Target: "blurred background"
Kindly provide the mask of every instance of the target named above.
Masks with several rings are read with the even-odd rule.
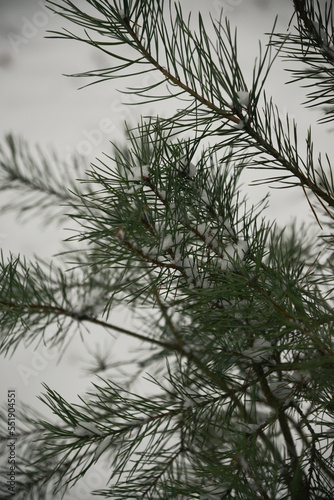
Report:
[[[109,65],[108,58],[91,47],[72,41],[46,39],[47,30],[59,30],[66,27],[75,31],[75,27],[46,9],[44,0],[0,0],[0,142],[8,132],[21,136],[33,146],[55,149],[61,158],[68,159],[75,153],[82,156],[87,165],[102,153],[111,151],[110,141],[123,140],[123,123],[125,119],[135,124],[142,113],[155,113],[155,108],[122,106],[130,99],[117,91],[132,82],[123,80],[102,83],[78,90],[86,81],[62,76]],[[84,371],[89,361],[87,351],[97,349],[99,345],[124,354],[129,347],[129,339],[122,337],[113,339],[101,330],[92,330],[92,334],[83,341],[78,337],[70,345],[62,361],[57,364],[57,353],[49,353],[40,346],[35,352],[33,346],[19,349],[11,359],[1,359],[0,378],[2,382],[1,402],[5,400],[7,388],[16,388],[18,399],[41,409],[41,404],[36,397],[42,390],[41,382],[45,382],[68,399],[76,401],[77,395],[89,388],[92,378]],[[259,50],[259,39],[264,44],[277,16],[277,31],[285,32],[293,13],[291,0],[202,0],[180,0],[184,11],[192,11],[194,18],[199,9],[209,24],[209,14],[218,19],[222,8],[238,31],[240,62],[250,83],[254,62]],[[69,235],[65,229],[52,226],[42,227],[38,218],[21,223],[17,221],[14,213],[0,214],[0,244],[6,256],[9,251],[29,257],[36,255],[49,259],[61,249],[60,241]],[[316,113],[302,107],[304,92],[296,84],[285,86],[289,76],[284,70],[284,62],[278,58],[266,85],[266,94],[271,95],[284,116],[287,112],[299,122],[302,138],[309,125],[316,123]],[[271,190],[271,200],[267,215],[283,226],[296,217],[300,220],[311,220],[310,210],[301,190]],[[65,498],[91,498],[88,490],[102,487],[100,474],[86,478],[86,490],[70,492]],[[249,171],[246,180],[246,187],[250,200],[258,201],[269,188],[248,186],[250,181],[260,177],[261,172]],[[315,141],[319,150],[326,149],[331,135],[322,127],[315,126]],[[114,324],[132,325],[132,318],[120,310],[110,319]],[[110,133],[94,134],[104,118],[112,121]]]

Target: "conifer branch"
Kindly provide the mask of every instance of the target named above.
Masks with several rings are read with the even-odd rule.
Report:
[[[264,138],[262,134],[251,125],[252,117],[259,95],[255,96],[256,92],[260,90],[255,87],[251,90],[248,109],[250,114],[245,118],[243,109],[237,104],[236,89],[232,87],[232,83],[228,80],[224,83],[220,81],[219,83],[233,98],[232,105],[227,102],[226,98],[221,97],[222,108],[216,106],[213,102],[199,94],[160,64],[148,49],[144,46],[141,38],[137,33],[135,23],[132,27],[128,17],[122,18],[122,26],[118,25],[120,21],[116,5],[112,10],[112,16],[108,18],[113,22],[112,17],[117,16],[113,25],[115,39],[119,38],[119,43],[128,43],[134,50],[139,52],[143,59],[155,69],[160,71],[170,82],[192,97],[196,103],[192,109],[196,110],[198,105],[208,109],[208,113],[212,111],[211,123],[222,118],[226,121],[223,127],[228,128],[227,133],[232,133],[229,127],[225,125],[230,121],[242,125],[243,133],[243,139],[247,141],[249,147],[253,146],[273,158],[274,164],[270,167],[276,169],[278,164],[294,175],[298,180],[303,189],[307,188],[311,190],[326,210],[330,214],[323,202],[334,208],[334,194],[326,192],[322,189],[306,175],[302,171],[298,163],[287,157]],[[181,9],[176,8],[178,29],[185,31],[189,39],[193,44],[200,60],[208,57],[202,46],[204,39],[208,49],[210,47],[202,20],[199,17],[199,25],[202,38],[202,42],[194,36],[183,20]],[[70,9],[62,8],[69,13],[63,16],[68,17],[74,15],[73,19],[80,24],[78,20],[81,16],[93,29],[100,21],[85,14],[67,0],[63,0],[64,4],[70,5]],[[97,41],[93,42],[86,32],[88,39],[81,38],[69,33],[65,34],[57,33],[58,37],[71,38],[88,43],[100,48],[102,42]],[[221,35],[221,29],[227,38],[231,37],[228,25],[225,30],[220,23],[214,27],[221,43],[226,44]],[[254,85],[258,84],[259,77],[268,54],[266,53],[261,62],[258,75]],[[163,1],[159,6],[156,14],[162,21]],[[160,120],[160,125],[170,127],[171,120]],[[198,128],[202,119],[198,116],[192,120]],[[165,40],[168,36],[166,31],[157,33]],[[234,113],[227,114],[223,107],[229,107]],[[98,10],[103,6],[95,2],[94,7]],[[219,72],[217,67],[211,71],[214,76]],[[127,65],[135,64],[136,60],[129,60]],[[155,39],[156,44],[162,41],[157,35]],[[124,31],[129,34],[130,39],[124,37]],[[190,115],[193,111],[189,108],[186,113]],[[179,66],[185,65],[187,61],[182,61]],[[180,111],[181,120],[184,112]],[[117,68],[109,71],[116,72]],[[249,121],[243,123],[247,117]],[[177,118],[173,117],[174,124]],[[230,42],[231,49],[234,46]],[[115,56],[115,52],[109,54]],[[220,133],[226,133],[220,129]],[[172,92],[170,97],[175,96]],[[269,67],[273,64],[271,60]],[[254,95],[254,102],[251,101]]]
[[[29,311],[33,314],[37,313],[41,313],[44,315],[52,315],[68,317],[78,322],[82,322],[86,321],[112,330],[152,344],[157,345],[166,349],[175,351],[179,350],[179,346],[158,340],[154,338],[150,338],[139,333],[118,326],[96,318],[83,313],[67,310],[63,308],[49,305],[36,304],[32,303],[16,304],[12,302],[0,301],[0,305],[6,310],[11,310],[15,313],[20,313]]]
[[[0,191],[11,193],[11,201],[2,200],[1,207],[2,212],[15,211],[19,217],[27,218],[30,212],[44,215],[42,219],[44,223],[51,221],[58,223],[64,218],[66,211],[78,201],[75,194],[77,190],[76,178],[82,177],[83,168],[77,158],[73,158],[73,163],[69,165],[59,159],[55,153],[51,151],[47,153],[38,148],[33,153],[25,141],[8,134],[0,148]]]
[[[323,8],[312,0],[292,0],[298,23],[293,34],[270,34],[269,43],[254,66],[252,83],[247,84],[239,65],[236,39],[227,20],[212,21],[216,40],[212,41],[199,14],[196,31],[179,6],[160,0],[87,0],[83,3],[64,0],[48,2],[50,8],[81,29],[77,35],[68,29],[50,35],[87,43],[112,59],[112,66],[74,75],[104,82],[119,77],[137,77],[136,87],[128,87],[124,93],[139,96],[143,104],[177,98],[183,107],[166,118],[148,118],[132,129],[126,126],[127,145],[114,145],[114,156],[104,155],[83,178],[79,166],[74,172],[83,181],[77,185],[68,171],[58,180],[51,167],[60,160],[32,154],[30,148],[12,137],[0,151],[1,189],[38,194],[44,207],[52,212],[54,203],[66,204],[78,228],[69,239],[79,249],[64,253],[58,265],[0,256],[0,351],[8,356],[20,345],[40,342],[65,348],[75,330],[95,325],[143,343],[148,352],[129,363],[109,358],[109,349],[95,350],[92,376],[108,369],[108,377],[95,379],[93,391],[74,404],[47,386],[42,399],[58,420],[53,422],[27,411],[21,416],[16,435],[21,454],[17,486],[17,500],[44,500],[75,485],[101,458],[110,469],[109,483],[93,494],[115,499],[144,498],[247,498],[315,500],[332,496],[334,461],[330,453],[334,413],[333,303],[332,277],[334,184],[329,156],[314,158],[312,132],[306,134],[306,152],[301,154],[297,124],[283,117],[263,89],[274,61],[271,46],[308,66],[295,74],[296,80],[314,79],[320,85],[307,96],[312,106],[331,105],[333,52],[332,1]],[[263,218],[267,197],[251,207],[239,184],[244,168],[273,169],[274,175],[257,183],[280,182],[282,187],[300,186],[319,225],[329,229],[320,252],[315,238],[295,229],[281,230]],[[141,327],[125,328],[108,319],[114,305],[123,304],[138,314]],[[152,392],[142,394],[137,383],[145,368]],[[17,212],[30,214],[33,207],[30,199],[23,198]],[[1,444],[6,442],[6,413],[0,412]],[[317,214],[311,194],[324,211]],[[333,118],[331,108],[323,121]],[[1,484],[0,495],[7,494]]]

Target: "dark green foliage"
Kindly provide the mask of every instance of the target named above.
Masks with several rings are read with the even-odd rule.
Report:
[[[273,44],[306,64],[299,77],[327,81],[313,97],[313,105],[332,104],[333,86],[329,76],[333,66],[330,53],[322,44],[333,40],[331,1],[323,8],[315,2],[294,0],[297,29],[286,35],[270,34],[269,45],[255,64],[251,88],[247,86],[239,64],[236,40],[227,20],[212,21],[216,40],[210,40],[200,15],[195,32],[191,18],[184,19],[180,6],[158,0],[124,1],[87,0],[79,4],[64,0],[48,4],[77,27],[78,35],[67,29],[53,36],[83,41],[110,55],[110,67],[79,74],[99,81],[154,72],[152,81],[125,91],[141,96],[144,102],[178,98],[183,107],[167,118],[147,117],[135,128],[126,127],[127,146],[114,145],[114,153],[95,162],[75,188],[70,176],[54,186],[51,168],[47,183],[36,182],[42,166],[19,167],[15,159],[30,154],[10,138],[10,156],[1,154],[0,173],[6,180],[4,189],[17,189],[17,184],[56,196],[45,201],[51,211],[53,199],[64,199],[68,182],[68,211],[77,228],[71,239],[71,248],[56,267],[45,263],[30,263],[14,257],[0,263],[1,352],[10,355],[20,343],[64,346],[75,329],[96,324],[144,342],[151,350],[140,350],[130,370],[97,351],[91,373],[99,374],[92,391],[73,405],[49,387],[41,398],[57,418],[52,422],[26,414],[27,431],[17,436],[23,448],[17,498],[50,498],[50,488],[61,492],[76,484],[97,461],[108,469],[105,487],[93,493],[108,499],[195,499],[330,499],[334,497],[333,436],[334,360],[332,299],[334,190],[329,157],[314,159],[311,131],[305,139],[306,153],[302,152],[297,124],[283,118],[264,90],[267,75],[275,59],[271,54]],[[314,224],[325,228],[318,239],[296,225],[282,230],[264,217],[268,196],[253,206],[243,194],[242,178],[245,168],[273,169],[273,178],[261,178],[259,182],[279,182],[281,188],[302,189],[314,215]],[[130,330],[114,326],[111,320],[114,305],[125,304],[140,316],[141,328]],[[139,394],[135,381],[143,371],[150,382],[151,392]],[[32,207],[24,197],[17,208],[22,211]]]

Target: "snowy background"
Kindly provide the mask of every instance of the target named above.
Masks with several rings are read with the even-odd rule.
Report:
[[[123,88],[124,80],[103,83],[78,91],[83,82],[62,75],[109,65],[107,58],[92,48],[72,41],[45,39],[46,30],[57,30],[66,25],[65,21],[46,10],[42,0],[0,0],[0,125],[1,141],[5,134],[11,132],[21,136],[32,145],[38,144],[44,148],[53,147],[62,158],[67,158],[74,152],[82,154],[88,163],[105,151],[110,151],[109,140],[122,140],[123,120],[131,118],[135,124],[143,109],[137,107],[125,108],[120,104],[128,99],[117,92],[117,88]],[[82,374],[87,358],[87,349],[82,347],[82,342],[79,338],[71,344],[61,363],[57,364],[56,355],[39,349],[37,355],[32,348],[18,350],[13,358],[1,360],[0,376],[3,381],[1,399],[5,400],[7,388],[16,388],[17,399],[41,408],[41,403],[35,398],[41,391],[41,382],[45,382],[70,400],[75,400],[77,393],[83,393],[89,386],[91,378]],[[238,27],[240,46],[240,62],[250,80],[254,60],[258,53],[258,40],[266,41],[264,33],[270,31],[278,14],[278,30],[285,31],[292,14],[292,2],[288,0],[217,0],[181,0],[184,11],[192,10],[194,17],[199,8],[207,19],[210,11],[215,18],[219,17],[221,5],[234,26]],[[41,227],[38,220],[19,225],[14,214],[0,214],[0,244],[6,255],[9,251],[32,257],[35,253],[42,257],[50,257],[59,251],[61,240],[69,235],[64,230],[53,227]],[[289,76],[283,71],[284,63],[278,58],[266,87],[267,93],[272,95],[282,114],[289,113],[301,123],[301,136],[308,126],[316,120],[314,112],[302,109],[303,94],[297,85],[286,86],[284,82]],[[268,216],[284,225],[296,217],[310,220],[309,209],[300,189],[288,191],[272,190]],[[122,337],[110,344],[110,340],[104,332],[94,331],[87,341],[89,349],[101,342],[113,349],[125,351],[129,345],[128,339]],[[103,486],[98,473],[86,480],[86,490],[69,494],[66,499],[91,498],[85,491]],[[95,141],[91,139],[104,118],[112,121],[112,132]],[[322,148],[329,144],[330,136],[323,128],[318,128],[314,136]],[[132,319],[119,312],[110,319],[116,324],[130,325]],[[249,198],[257,202],[266,188],[248,187]],[[249,180],[260,177],[260,172],[250,171]]]

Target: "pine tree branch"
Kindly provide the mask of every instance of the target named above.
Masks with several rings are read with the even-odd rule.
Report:
[[[242,110],[232,106],[232,110],[235,114],[228,114],[208,99],[200,95],[188,85],[181,81],[178,76],[172,74],[158,62],[143,44],[141,39],[127,17],[125,17],[122,22],[122,26],[131,37],[131,42],[125,41],[124,36],[115,23],[114,27],[115,29],[115,37],[120,37],[121,43],[129,43],[147,62],[164,75],[166,79],[193,98],[197,102],[199,106],[203,106],[214,113],[215,120],[221,117],[229,121],[239,124],[244,120],[243,112]],[[273,158],[275,163],[279,163],[286,170],[292,173],[299,181],[303,189],[307,188],[311,190],[328,214],[332,216],[323,202],[334,208],[334,196],[324,191],[307,176],[302,171],[299,165],[290,158],[286,158],[254,128],[251,126],[251,122],[244,123],[244,132],[249,135],[248,140],[249,146],[254,146],[261,151]],[[187,27],[183,22],[181,11],[178,11],[178,18],[180,25],[190,40],[194,43],[195,49],[199,53],[199,57],[205,58],[205,54],[198,40]],[[86,40],[82,38],[74,37],[83,42],[91,43],[98,48],[100,47],[100,42],[94,42],[90,39]],[[229,89],[230,93],[235,94],[236,89],[231,88],[231,82],[226,81],[223,86]],[[85,15],[70,4],[78,17]],[[203,37],[205,32],[202,22],[200,20],[200,29]],[[156,14],[162,17],[162,9]],[[92,18],[89,20],[93,24],[97,22]],[[256,88],[251,90],[255,97]],[[98,2],[95,6],[99,11]],[[261,70],[264,63],[262,60]],[[67,0],[62,0],[67,4]]]
[[[330,207],[334,207],[334,196],[330,195],[325,192],[314,183],[303,173],[298,164],[286,159],[269,143],[257,132],[253,129],[251,125],[245,124],[245,129],[255,141],[254,146],[270,155],[282,165],[286,170],[290,171],[293,175],[299,179],[301,186],[309,188],[320,202],[328,214],[332,217],[333,216],[322,202],[323,199]]]
[[[77,321],[80,322],[86,321],[112,330],[152,344],[153,345],[157,345],[166,349],[175,351],[179,351],[181,349],[178,345],[165,342],[152,338],[146,336],[138,333],[90,316],[79,312],[72,311],[59,307],[31,303],[21,304],[17,304],[13,302],[8,302],[0,300],[0,305],[7,309],[13,310],[15,312],[29,311],[33,313],[54,314],[61,316],[65,316]]]
[[[126,22],[129,32],[133,38],[137,43],[139,50],[146,60],[150,63],[159,71],[166,77],[166,79],[194,98],[195,100],[226,120],[239,124],[240,119],[232,114],[228,114],[223,110],[199,94],[194,90],[181,81],[179,78],[173,75],[162,66],[152,56],[145,48],[141,43],[135,31],[130,26],[129,22]]]
[[[333,4],[332,0],[324,2],[309,0],[293,0],[294,11],[297,16],[297,33],[281,34],[275,35],[278,41],[274,41],[272,45],[283,44],[282,53],[287,61],[291,60],[295,63],[287,69],[295,76],[291,82],[306,81],[303,86],[309,89],[307,96],[308,107],[320,108],[323,116],[319,119],[319,123],[328,123],[332,121],[334,116],[333,100],[334,92],[333,80],[334,70],[333,19]],[[302,63],[301,69],[296,68],[295,61]]]
[[[140,498],[144,499],[149,492],[156,486],[159,481],[168,470],[178,458],[185,451],[181,445],[180,447],[166,462],[164,467],[156,476],[151,479],[151,483],[143,492],[140,497]]]
[[[292,469],[294,474],[299,465],[299,459],[292,434],[285,413],[286,405],[285,401],[281,402],[275,397],[270,388],[263,370],[262,366],[258,364],[254,364],[254,370],[258,377],[262,390],[269,405],[276,409],[280,425],[288,453],[290,457]],[[297,492],[296,500],[308,500],[307,488],[305,487],[306,481],[304,473],[295,487]],[[287,482],[289,487],[292,480]]]
[[[18,493],[20,500],[25,493],[46,498],[53,480],[58,491],[76,483],[105,452],[112,471],[108,487],[93,493],[121,500],[140,495],[150,498],[247,498],[315,500],[316,496],[328,497],[332,492],[333,460],[330,455],[334,406],[332,334],[333,318],[330,296],[322,287],[333,270],[331,259],[334,246],[330,235],[325,246],[330,258],[314,259],[314,240],[292,230],[289,236],[262,220],[265,200],[251,209],[237,186],[244,167],[278,170],[267,182],[280,182],[286,187],[300,185],[319,224],[325,227],[308,198],[312,192],[328,216],[334,204],[334,179],[326,173],[320,156],[314,159],[311,132],[306,137],[306,153],[300,153],[297,125],[287,118],[287,122],[262,90],[273,62],[269,45],[256,63],[249,88],[239,67],[237,45],[228,23],[213,22],[217,44],[212,43],[199,15],[197,33],[178,5],[168,14],[164,0],[86,0],[85,5],[69,0],[53,1],[48,6],[84,30],[80,37],[67,30],[58,36],[83,42],[114,58],[112,67],[76,75],[108,80],[125,76],[153,77],[125,91],[150,103],[174,97],[184,102],[181,109],[167,119],[152,119],[127,132],[131,147],[116,146],[115,159],[108,156],[89,172],[89,186],[96,185],[96,191],[73,191],[72,216],[82,227],[71,239],[89,243],[75,255],[72,269],[65,273],[61,268],[10,258],[9,264],[0,263],[1,350],[6,353],[20,344],[37,341],[58,345],[68,337],[73,325],[96,325],[144,343],[150,351],[134,363],[148,372],[155,389],[148,395],[130,387],[128,372],[120,384],[99,378],[92,393],[75,405],[50,388],[41,399],[61,421],[59,425],[26,416],[17,431],[18,442],[27,449],[18,486],[32,488]],[[326,3],[324,16],[319,2],[293,0],[300,35],[279,35],[283,51],[296,47],[296,58],[309,64],[300,79],[311,75],[320,85],[309,97],[316,106],[331,88],[332,16]],[[27,149],[20,151],[15,143],[3,169],[7,189],[26,187],[50,199],[65,202],[67,182],[72,187],[70,176],[57,183],[46,175],[50,166],[44,157],[34,160]],[[141,318],[142,328],[123,328],[107,320],[111,307],[125,300],[130,307],[146,306]],[[215,146],[198,151],[211,134],[221,138]],[[105,355],[95,355],[99,367],[119,367],[121,362],[107,364]],[[1,412],[1,432],[6,433],[6,415]],[[191,130],[189,140],[176,135]],[[40,430],[40,443],[30,443]],[[277,46],[272,33],[268,44]],[[156,366],[164,358],[165,367]],[[167,91],[157,94],[167,84]]]
[[[226,381],[207,367],[191,348],[185,345],[184,350],[189,361],[194,363],[202,372],[205,375],[215,384],[219,386],[230,399],[234,402],[247,422],[254,423],[251,415],[246,413],[245,409],[236,397],[238,392],[245,393],[248,387],[252,385],[251,381],[248,385],[246,382],[237,389],[234,387],[230,388]],[[158,297],[157,303],[170,330],[177,341],[183,346],[184,342],[167,313],[165,306],[162,303]],[[259,436],[271,452],[275,460],[282,461],[278,450],[268,437],[264,434],[262,430],[259,430]]]
[[[324,59],[330,62],[334,67],[334,56],[333,47],[328,47],[330,46],[324,44],[325,40],[324,39],[325,32],[322,26],[318,26],[318,22],[316,25],[310,18],[310,11],[309,6],[305,0],[292,0],[294,5],[295,11],[297,13],[299,20],[303,23],[305,28],[309,34],[309,41],[316,41],[320,49],[327,48],[322,53]],[[330,12],[333,6],[332,1],[330,1],[328,11]],[[313,11],[313,17],[315,14],[314,9]],[[316,6],[319,8],[319,4]],[[319,10],[319,16],[320,14],[320,8]]]
[[[11,201],[2,200],[1,211],[14,211],[20,217],[27,217],[28,213],[34,212],[38,215],[42,214],[44,223],[51,221],[59,223],[65,214],[65,208],[73,207],[78,201],[76,194],[78,190],[76,183],[76,178],[82,175],[82,167],[79,163],[78,159],[74,158],[71,166],[61,161],[54,152],[45,153],[39,148],[33,153],[26,142],[19,138],[9,135],[5,137],[4,144],[0,146],[0,191],[12,193]]]

